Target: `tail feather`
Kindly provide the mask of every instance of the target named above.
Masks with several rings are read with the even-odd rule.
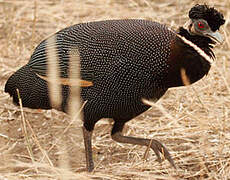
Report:
[[[25,107],[36,109],[40,108],[41,109],[49,109],[51,108],[49,100],[48,89],[46,81],[45,81],[37,76],[34,72],[30,70],[29,66],[23,66],[9,78],[5,85],[5,92],[11,94],[9,95],[13,97],[13,102],[18,105],[19,103],[17,91],[16,89],[18,89],[22,100],[22,105]]]

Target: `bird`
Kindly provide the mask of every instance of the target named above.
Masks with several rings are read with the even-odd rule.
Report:
[[[126,136],[122,133],[125,123],[131,120],[151,108],[151,106],[143,102],[143,99],[150,100],[156,102],[162,97],[169,88],[183,86],[194,83],[207,75],[215,58],[215,55],[212,49],[216,44],[221,44],[223,39],[219,31],[220,28],[225,22],[223,14],[214,8],[207,5],[196,4],[189,10],[187,23],[176,30],[173,30],[166,25],[149,20],[139,19],[121,19],[97,21],[76,24],[61,30],[41,42],[35,49],[28,63],[22,67],[9,77],[5,85],[5,92],[9,94],[13,99],[14,104],[19,105],[19,101],[17,90],[19,91],[23,107],[35,109],[50,109],[54,108],[67,113],[68,111],[68,99],[70,92],[70,83],[68,85],[71,52],[74,48],[78,51],[80,68],[80,91],[81,101],[85,103],[83,110],[83,136],[85,146],[86,166],[86,170],[90,172],[94,170],[94,164],[92,154],[92,144],[91,140],[95,124],[102,118],[110,118],[114,121],[111,133],[112,139],[118,142],[144,146],[148,146],[154,151],[159,162],[166,158],[172,166],[176,168],[174,161],[166,147],[162,143],[155,139],[147,139],[136,137]],[[58,75],[61,80],[61,104],[57,107],[53,106],[49,97],[48,76],[48,60],[47,49],[51,46],[55,46],[58,60]],[[54,41],[51,45],[47,42],[50,37],[54,37]],[[159,154],[163,154],[164,158]]]

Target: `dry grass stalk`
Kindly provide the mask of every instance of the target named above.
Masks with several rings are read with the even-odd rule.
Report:
[[[28,126],[32,134],[32,136],[31,136],[34,141],[39,148],[42,153],[49,163],[51,167],[52,166],[53,168],[53,164],[52,162],[48,156],[46,152],[41,146],[31,126],[28,120],[25,118],[22,104],[22,101],[20,97],[20,93],[18,89],[17,90],[18,96],[22,119],[23,124],[22,129],[25,135],[27,143],[27,148],[31,158],[32,162],[35,163],[35,160],[31,146],[31,142],[30,144],[28,133],[27,130],[27,126]],[[38,170],[35,165],[36,172],[38,173]]]
[[[32,35],[32,38],[31,38],[33,42],[35,36],[35,32],[37,17],[37,0],[34,0],[34,6],[33,19]]]
[[[76,140],[78,142],[82,142],[82,137],[81,139],[82,134],[81,129],[82,124],[81,115],[81,110],[84,106],[83,105],[81,109],[80,90],[81,83],[80,76],[80,56],[79,52],[77,48],[73,48],[70,52],[69,65],[69,72],[68,83],[70,89],[70,93],[68,99],[68,114],[70,115],[71,121],[69,125],[65,129],[62,134],[64,134],[70,127],[73,123],[77,128],[75,128],[75,132],[78,137]],[[55,38],[50,37],[47,43],[48,67],[48,79],[50,95],[50,99],[53,105],[59,107],[61,103],[61,87],[59,83],[62,78],[59,77],[59,72],[58,61],[57,46],[56,48],[55,43],[56,45]],[[60,150],[61,154],[59,161],[60,167],[65,168],[70,168],[68,152],[66,150],[64,141],[62,135],[57,142],[57,144],[60,139],[61,145],[58,146]],[[75,156],[82,156],[79,150],[79,153]],[[56,100],[56,95],[60,96]],[[81,159],[79,157],[75,159]],[[56,101],[54,101],[54,97]],[[80,145],[79,148],[80,151]]]
[[[40,144],[44,149],[49,149],[53,144],[54,146],[50,151],[46,151],[53,163],[53,168],[47,163],[29,162],[22,158],[28,150],[22,147],[18,131],[20,127],[21,110],[13,105],[9,98],[3,91],[6,79],[21,66],[27,63],[30,56],[36,45],[49,34],[68,26],[77,23],[104,19],[137,18],[149,19],[169,25],[173,30],[187,21],[187,12],[194,4],[205,2],[200,0],[192,1],[187,0],[181,1],[174,0],[154,1],[145,2],[136,0],[126,2],[113,0],[107,1],[102,0],[94,1],[89,0],[78,2],[77,6],[75,0],[63,1],[37,1],[36,10],[36,20],[34,37],[32,41],[34,5],[34,1],[19,0],[21,1],[8,1],[0,2],[0,17],[0,64],[1,86],[0,127],[0,146],[5,149],[0,153],[0,158],[5,155],[4,162],[0,160],[0,168],[1,178],[14,179],[57,179],[62,174],[69,174],[72,179],[82,178],[107,179],[198,179],[230,179],[230,103],[230,94],[228,88],[230,81],[230,63],[229,59],[230,55],[230,15],[229,11],[230,5],[230,0],[215,0],[206,3],[214,5],[223,12],[226,18],[226,23],[223,28],[225,39],[225,43],[214,50],[217,58],[206,78],[190,86],[183,88],[170,89],[162,99],[149,111],[127,124],[129,130],[125,133],[136,136],[153,137],[158,139],[168,147],[178,167],[178,171],[174,172],[168,164],[164,162],[160,164],[155,161],[155,156],[150,150],[147,162],[141,158],[145,151],[144,147],[124,145],[112,141],[109,134],[111,125],[103,121],[99,122],[94,131],[94,143],[93,147],[95,160],[98,164],[94,174],[78,173],[85,167],[85,163],[75,163],[75,145],[80,143],[75,141],[75,132],[72,128],[72,123],[68,123],[68,117],[59,112],[53,111],[51,119],[49,110],[39,113],[35,110],[24,109],[24,113],[33,127]],[[62,136],[64,129],[66,137],[65,147],[71,157],[69,162],[71,169],[58,167],[58,159],[57,155],[61,150],[54,145],[57,141],[56,137]],[[40,151],[34,150],[34,157],[40,157]],[[38,173],[34,170],[34,166],[38,168]]]
[[[146,160],[148,156],[150,148],[151,148],[152,143],[153,139],[151,139],[149,145],[148,145],[144,154],[144,157],[142,157]]]
[[[31,145],[28,134],[26,124],[24,113],[23,111],[22,100],[20,97],[20,93],[18,89],[16,89],[18,97],[20,107],[21,113],[22,127],[21,125],[22,129],[22,130],[25,136],[26,142],[26,147],[31,159],[33,164],[34,164],[35,160]],[[38,169],[35,167],[36,172],[38,173]]]
[[[72,117],[70,118],[74,118],[77,113],[78,115],[79,110],[81,106],[80,91],[80,54],[77,48],[73,48],[70,52],[69,67],[69,74],[70,90],[70,94],[68,100],[68,114]],[[76,84],[75,86],[71,84]]]
[[[47,76],[49,80],[48,82],[49,96],[52,107],[56,107],[58,109],[60,108],[62,100],[61,91],[62,93],[61,86],[57,83],[60,82],[60,71],[58,57],[57,49],[56,44],[56,36],[54,35],[47,39],[46,54],[47,52]]]
[[[75,86],[86,87],[93,86],[93,83],[89,81],[84,80],[72,81],[71,83],[69,78],[62,78],[60,77],[58,82],[56,82],[56,84],[61,85]],[[37,76],[46,81],[52,83],[52,81],[47,77],[40,75],[36,73]]]
[[[69,159],[70,159],[67,149],[67,145],[63,139],[59,142],[58,149],[59,151],[58,156],[59,154],[58,161],[58,167],[61,169],[65,170],[70,171],[71,167],[70,168],[70,163]],[[62,175],[62,172],[59,176],[59,178],[63,180],[67,180],[72,179],[67,174],[63,173]]]

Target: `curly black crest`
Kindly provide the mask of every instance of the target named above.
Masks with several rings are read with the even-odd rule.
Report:
[[[225,20],[223,14],[219,12],[213,7],[211,8],[206,5],[202,5],[196,4],[189,12],[189,18],[192,19],[203,19],[207,21],[212,31],[214,31],[219,30],[220,26],[224,24],[225,22]]]

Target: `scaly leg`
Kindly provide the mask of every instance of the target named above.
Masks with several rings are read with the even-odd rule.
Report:
[[[92,132],[94,131],[87,131],[85,127],[83,126],[82,130],[83,129],[84,142],[85,148],[86,163],[86,167],[88,171],[88,172],[92,172],[94,168],[94,165],[92,155],[92,145],[91,141],[92,137]]]
[[[155,153],[157,157],[158,162],[162,162],[163,161],[160,156],[160,153],[164,154],[165,160],[166,158],[175,169],[176,167],[173,160],[172,159],[170,154],[166,148],[158,141],[154,139],[151,140],[151,139],[138,138],[134,137],[124,136],[122,134],[122,130],[124,126],[124,123],[117,123],[115,122],[113,127],[112,134],[112,139],[118,142],[123,143],[127,143],[136,145],[149,146],[150,142],[151,143],[150,147]]]

